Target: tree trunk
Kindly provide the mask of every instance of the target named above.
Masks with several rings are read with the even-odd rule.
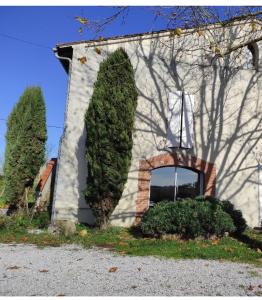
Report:
[[[102,215],[104,216],[100,216],[99,221],[99,228],[103,230],[107,229],[109,225],[109,224],[108,220],[109,221],[106,216]]]

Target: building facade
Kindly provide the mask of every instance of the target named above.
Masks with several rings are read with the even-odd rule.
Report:
[[[261,123],[262,110],[261,45],[258,30],[254,30],[254,23],[238,21],[223,26],[216,24],[201,29],[171,30],[90,41],[83,41],[59,45],[53,50],[69,75],[67,101],[64,130],[60,145],[53,203],[53,220],[68,220],[92,224],[94,220],[92,213],[85,201],[84,193],[86,185],[87,167],[85,156],[85,142],[87,133],[84,122],[84,117],[90,101],[100,64],[109,54],[121,47],[126,51],[134,68],[136,85],[139,93],[133,137],[132,160],[127,181],[119,203],[111,217],[111,224],[121,226],[130,226],[136,223],[144,212],[158,201],[165,199],[172,201],[181,198],[199,195],[215,196],[223,200],[229,200],[239,209],[250,226],[259,226],[262,216],[262,172],[259,167],[262,162]],[[261,27],[260,21],[255,21],[257,27]]]

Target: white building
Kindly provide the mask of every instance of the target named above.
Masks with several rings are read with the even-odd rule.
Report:
[[[133,140],[132,161],[128,177],[122,197],[111,218],[111,223],[115,225],[128,226],[133,225],[150,205],[164,197],[171,200],[199,194],[212,195],[224,200],[229,200],[242,212],[249,226],[258,226],[262,217],[262,175],[259,166],[262,161],[262,145],[261,141],[262,123],[262,114],[261,41],[261,23],[257,21],[243,22],[238,21],[224,26],[217,24],[200,29],[172,30],[110,38],[97,41],[82,41],[58,45],[54,51],[68,74],[68,91],[64,130],[60,146],[54,196],[53,220],[70,220],[88,223],[93,223],[92,213],[85,202],[84,193],[86,184],[87,168],[85,157],[85,145],[86,133],[84,123],[84,116],[89,104],[100,63],[111,53],[120,47],[125,49],[134,68],[136,85],[139,92]]]

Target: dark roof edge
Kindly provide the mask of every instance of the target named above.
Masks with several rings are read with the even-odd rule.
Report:
[[[59,44],[56,45],[56,49],[71,46],[86,43],[84,44],[88,44],[95,43],[96,46],[97,45],[102,44],[108,41],[114,40],[118,40],[136,38],[152,35],[152,38],[160,34],[168,33],[172,32],[177,28],[171,28],[169,29],[163,29],[163,30],[147,32],[131,34],[123,35],[119,35],[106,38],[99,39],[85,40],[78,41]],[[255,17],[251,17],[246,19],[241,19],[241,16],[233,18],[232,19],[221,23],[211,23],[207,25],[204,25],[196,27],[186,28],[182,28],[184,31],[183,35],[192,31],[196,31],[200,29],[204,30],[208,30],[208,27],[213,26],[220,28],[229,26],[233,26],[235,21],[249,21],[254,20],[261,23],[261,19]]]
[[[66,46],[80,44],[85,43],[89,44],[90,43],[101,43],[112,40],[131,39],[129,38],[141,37],[149,35],[157,35],[163,33],[171,32],[175,29],[167,29],[163,30],[155,31],[139,33],[123,35],[119,35],[106,38],[103,37],[102,39],[83,40],[74,42],[70,42],[56,45],[57,48]]]
[[[59,60],[65,70],[67,74],[69,73],[70,65],[69,60],[71,60],[73,56],[73,47],[69,45],[69,46],[61,48],[57,47],[58,48],[53,48],[53,52],[57,55],[56,56]]]

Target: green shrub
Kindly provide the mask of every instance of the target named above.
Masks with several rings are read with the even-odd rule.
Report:
[[[184,238],[195,238],[201,236],[208,238],[212,235],[222,236],[226,232],[232,232],[236,230],[232,219],[229,214],[226,213],[218,203],[207,201],[198,201],[194,199],[184,199],[176,202],[160,202],[146,212],[141,221],[141,229],[144,234],[158,236],[162,234],[177,234]]]
[[[26,227],[30,226],[31,221],[29,216],[27,214],[20,212],[22,213],[19,213],[12,215],[11,220],[12,218],[15,227],[20,228],[28,228]]]
[[[238,234],[242,234],[245,230],[247,227],[247,225],[245,219],[244,219],[241,211],[235,209],[233,204],[231,202],[227,201],[223,201],[221,202],[223,210],[229,214],[233,220],[234,224],[236,228],[235,233]]]
[[[0,228],[1,230],[5,229],[19,230],[24,229],[30,226],[30,217],[24,213],[20,212],[18,213],[16,213],[9,216],[1,216],[0,219]]]
[[[16,231],[22,230],[30,228],[37,228],[42,229],[47,228],[50,223],[50,217],[48,212],[43,212],[36,214],[33,218],[23,212],[18,212],[9,216],[0,216],[0,230],[6,229],[10,229]]]
[[[5,216],[0,216],[0,230],[6,229],[9,228],[9,221],[11,219]]]
[[[212,197],[197,197],[196,200],[199,201],[207,201],[207,200],[215,205],[220,205],[224,211],[230,215],[234,223],[236,229],[235,229],[234,233],[238,234],[242,234],[245,230],[247,227],[247,225],[245,219],[244,219],[241,211],[234,208],[234,205],[229,201],[220,201],[219,199]]]
[[[174,232],[176,230],[173,223],[172,222],[168,222],[165,220],[171,220],[175,212],[174,209],[175,208],[172,202],[167,202],[163,201],[158,203],[152,208],[145,213],[142,218],[141,224],[141,228],[143,232],[143,233],[151,235],[157,235],[161,234]]]
[[[51,220],[50,219],[50,214],[47,212],[40,212],[36,214],[32,220],[32,224],[33,226],[41,229],[46,228],[49,226]]]

